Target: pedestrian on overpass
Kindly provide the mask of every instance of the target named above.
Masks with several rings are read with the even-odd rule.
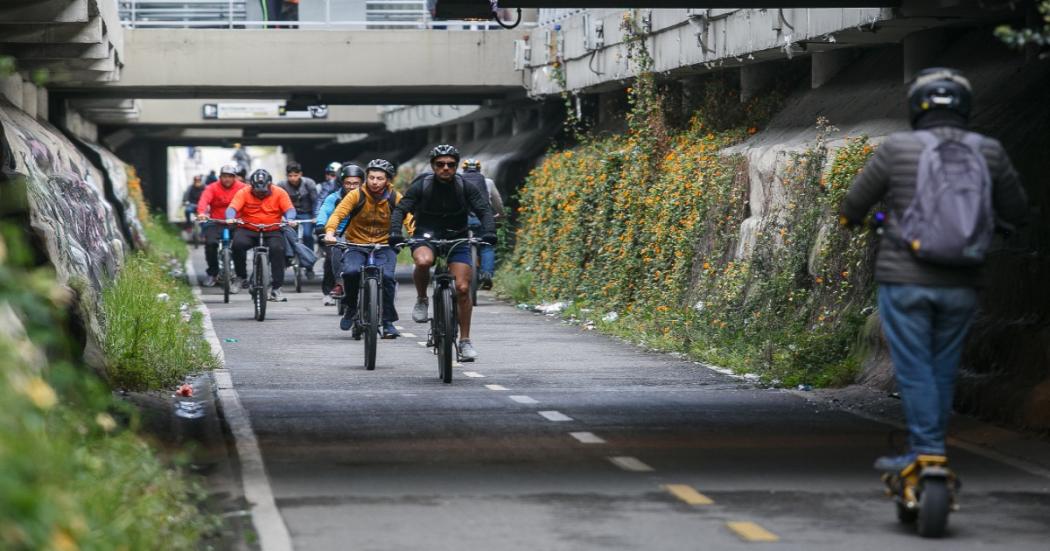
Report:
[[[343,165],[340,171],[340,179],[342,186],[338,192],[329,194],[318,213],[316,220],[316,227],[322,235],[328,220],[338,205],[347,194],[361,187],[365,177],[365,171],[356,164],[349,163]],[[343,298],[344,289],[342,284],[337,278],[336,272],[341,265],[342,249],[330,246],[325,246],[324,274],[322,284],[322,290],[324,295],[323,304],[327,306],[335,305],[336,301]],[[344,233],[349,220],[345,218],[339,221],[336,234],[340,236]]]
[[[302,167],[298,162],[292,162],[286,165],[286,179],[276,184],[288,194],[296,210],[297,218],[302,229],[302,242],[309,249],[314,249],[313,216],[313,208],[317,201],[318,192],[316,183],[310,178],[303,176]],[[313,266],[305,266],[307,278],[312,280],[315,276]]]
[[[909,451],[903,455],[878,458],[874,466],[882,472],[899,473],[927,455],[940,462],[946,455],[945,441],[957,372],[964,341],[978,307],[978,297],[986,255],[997,224],[1023,224],[1028,213],[1026,193],[1008,156],[999,141],[968,130],[973,95],[969,81],[953,69],[934,68],[921,71],[907,92],[912,131],[893,134],[885,140],[854,181],[841,207],[842,221],[848,225],[862,224],[870,208],[885,200],[889,213],[875,215],[884,221],[874,275],[879,285],[878,304],[884,334],[888,341],[909,432]]]
[[[247,185],[236,176],[238,167],[232,164],[228,164],[221,167],[219,179],[205,188],[197,204],[198,221],[206,222],[203,232],[205,240],[205,254],[207,266],[206,278],[202,285],[210,288],[216,284],[216,278],[219,272],[218,250],[223,228],[221,224],[207,222],[209,218],[224,218],[226,210],[235,195]],[[235,290],[239,288],[231,281],[231,289]]]

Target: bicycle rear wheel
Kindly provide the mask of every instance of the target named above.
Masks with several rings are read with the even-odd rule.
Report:
[[[364,329],[365,353],[365,369],[374,371],[376,364],[376,357],[379,326],[379,286],[377,280],[369,278],[365,280],[362,296],[361,313],[363,317],[362,324]]]
[[[299,264],[298,260],[295,260],[293,266],[295,277],[295,289],[296,293],[302,293],[302,283],[304,275],[303,272],[303,268]]]
[[[222,278],[222,282],[224,298],[224,303],[229,303],[231,288],[230,290],[231,281],[233,274],[232,262],[230,249],[224,247],[221,252]]]
[[[267,274],[266,255],[259,254],[255,254],[253,261],[254,273],[253,272],[254,279],[253,284],[255,287],[254,299],[255,305],[255,319],[260,322],[265,320],[268,299],[267,290],[269,282],[269,278]]]
[[[477,245],[471,245],[471,258],[473,267],[471,280],[470,281],[470,294],[473,307],[478,305],[477,296],[478,290],[480,286],[479,272],[478,268],[480,259],[479,249]]]
[[[447,286],[439,288],[434,314],[437,326],[435,343],[439,362],[439,378],[447,384],[452,382],[452,368],[455,356],[454,337],[455,339],[452,289]]]

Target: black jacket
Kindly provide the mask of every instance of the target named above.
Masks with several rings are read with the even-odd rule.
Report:
[[[887,218],[876,261],[875,279],[881,283],[910,284],[932,286],[981,286],[982,269],[978,267],[950,267],[919,261],[900,241],[895,219],[904,213],[914,197],[919,161],[924,145],[911,131],[890,135],[877,150],[854,181],[842,205],[842,215],[853,224],[861,223],[871,208],[885,197],[887,204]],[[1027,198],[1019,178],[1007,154],[999,142],[993,138],[985,137],[980,149],[986,159],[993,185],[993,207],[998,219],[1009,224],[1018,225],[1024,222],[1028,215]],[[942,138],[961,137],[966,130],[958,126],[941,125],[925,128]]]
[[[318,191],[316,183],[310,178],[302,176],[298,187],[293,186],[286,180],[281,181],[276,185],[287,192],[298,215],[313,216],[318,197]]]
[[[472,211],[480,219],[482,226],[482,237],[495,234],[495,225],[487,194],[483,194],[477,187],[466,183],[460,175],[456,174],[453,183],[444,183],[436,180],[432,174],[427,174],[416,179],[404,194],[391,216],[391,234],[400,234],[404,218],[407,213],[413,214],[417,237],[427,232],[438,239],[459,238],[464,237],[468,230],[468,216]]]

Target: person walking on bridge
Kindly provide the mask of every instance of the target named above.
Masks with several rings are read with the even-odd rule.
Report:
[[[221,168],[218,181],[208,185],[202,193],[197,203],[197,215],[199,221],[205,222],[210,218],[223,218],[228,206],[236,193],[248,186],[236,176],[238,167],[232,164],[227,164]],[[219,273],[218,248],[222,233],[222,224],[207,223],[204,229],[205,247],[205,254],[207,266],[206,278],[202,285],[209,287],[216,285],[216,277]],[[237,289],[235,282],[231,282],[231,289]]]
[[[457,170],[460,159],[460,152],[452,145],[439,145],[430,152],[430,161],[433,172],[422,175],[411,184],[391,218],[389,242],[393,245],[404,242],[402,223],[407,214],[413,214],[415,221],[414,237],[443,240],[462,239],[468,237],[468,216],[473,211],[481,221],[481,239],[493,247],[497,242],[494,222],[488,198],[477,187],[467,184]],[[479,356],[470,339],[470,327],[472,312],[472,304],[469,289],[473,266],[469,246],[459,246],[448,255],[449,269],[454,278],[458,305],[460,333],[459,354],[465,361],[473,361]],[[435,251],[430,245],[420,244],[413,246],[413,257],[415,265],[414,280],[417,292],[417,301],[413,311],[413,320],[418,323],[429,321],[427,290],[430,279],[430,270],[435,260]]]
[[[271,269],[271,288],[269,301],[282,302],[287,301],[281,290],[285,275],[285,238],[278,225],[284,218],[293,227],[297,226],[296,211],[287,193],[279,187],[273,185],[272,177],[266,170],[258,169],[249,176],[249,187],[243,188],[234,196],[226,210],[227,222],[232,224],[238,220],[245,224],[238,227],[231,244],[235,272],[242,282],[241,287],[248,288],[247,271],[246,267],[247,251],[255,246],[260,232],[264,234],[264,243],[268,249]],[[273,226],[260,229],[250,224]]]
[[[910,450],[901,456],[879,457],[874,466],[882,472],[899,473],[924,457],[946,462],[946,433],[953,402],[954,386],[964,340],[976,312],[985,256],[997,222],[1016,225],[1024,222],[1028,213],[1026,194],[1005,150],[997,140],[967,130],[972,102],[971,84],[958,71],[937,67],[919,72],[907,96],[913,131],[894,134],[885,140],[855,179],[840,209],[843,225],[860,225],[871,208],[885,199],[889,214],[875,216],[885,220],[875,267],[879,312],[890,350],[909,433]]]
[[[314,246],[313,222],[314,223],[313,209],[317,202],[318,191],[316,183],[310,178],[303,176],[302,166],[296,162],[291,162],[286,167],[286,179],[276,184],[288,194],[296,210],[297,218],[302,229],[302,241],[305,246],[312,250]],[[313,266],[305,266],[307,278],[312,280],[315,276]]]

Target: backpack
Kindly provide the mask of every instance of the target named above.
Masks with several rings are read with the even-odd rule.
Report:
[[[914,134],[925,146],[919,158],[915,195],[900,220],[899,227],[902,241],[917,259],[930,263],[951,266],[976,266],[983,263],[992,240],[995,224],[992,202],[992,182],[986,160],[980,150],[983,136],[968,132],[962,141],[939,138],[929,131],[919,131]]]
[[[418,176],[413,180],[412,185],[422,180],[422,188],[420,204],[416,211],[420,212],[431,212],[429,209],[433,194],[433,183],[434,177],[433,173],[425,173]],[[466,196],[464,179],[458,173],[455,179],[456,194],[462,211],[471,211]]]

